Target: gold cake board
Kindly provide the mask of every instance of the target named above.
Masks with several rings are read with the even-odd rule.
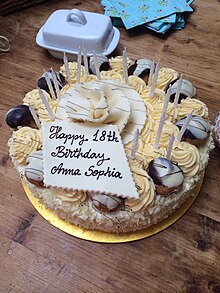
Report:
[[[191,197],[173,214],[166,219],[161,221],[157,224],[145,229],[139,231],[117,234],[109,233],[100,231],[84,229],[69,223],[59,218],[51,211],[47,209],[44,205],[39,203],[38,199],[34,197],[29,189],[26,184],[22,180],[22,184],[27,196],[32,204],[41,215],[49,222],[54,226],[67,233],[78,238],[91,241],[105,243],[121,243],[133,241],[142,239],[153,235],[165,229],[171,225],[179,219],[188,210],[195,200],[201,188],[204,176],[201,177],[195,188],[191,192]]]

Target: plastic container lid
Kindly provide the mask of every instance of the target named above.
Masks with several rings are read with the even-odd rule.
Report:
[[[109,17],[101,14],[83,11],[76,9],[71,10],[58,10],[51,14],[44,25],[40,30],[37,35],[36,41],[38,45],[47,49],[74,54],[77,54],[80,45],[84,45],[89,56],[92,55],[94,50],[97,53],[107,55],[111,53],[116,47],[119,41],[120,34],[118,30],[113,26]]]

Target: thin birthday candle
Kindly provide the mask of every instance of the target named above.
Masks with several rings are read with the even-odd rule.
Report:
[[[168,106],[170,97],[171,89],[169,88],[167,92],[163,107],[162,113],[160,118],[157,134],[154,145],[154,148],[158,148],[159,146],[160,139],[162,134],[162,130],[164,125],[166,115],[166,111]]]
[[[79,46],[79,49],[77,57],[77,84],[81,83],[80,82],[81,72],[81,56],[82,58],[81,53],[81,46]]]
[[[160,68],[160,61],[159,59],[156,65],[156,68],[154,74],[153,81],[151,86],[150,97],[152,98],[154,95],[155,90],[157,81]]]
[[[41,124],[39,119],[36,113],[36,112],[32,106],[29,106],[29,109],[34,120],[39,130],[41,128]]]
[[[56,75],[53,69],[51,68],[52,79],[54,84],[56,93],[58,100],[59,101],[61,97],[59,86]]]
[[[48,73],[44,70],[45,79],[51,95],[54,100],[56,100],[56,96],[54,90],[50,79]]]
[[[85,70],[85,75],[88,76],[89,74],[88,63],[87,52],[84,44],[83,46],[83,59]]]
[[[151,86],[152,84],[152,80],[155,68],[155,64],[154,60],[153,60],[151,65],[149,77],[148,82],[148,86]]]
[[[93,56],[94,60],[95,70],[98,80],[100,80],[101,79],[100,74],[99,66],[96,53],[95,52],[94,50],[93,52]]]
[[[154,147],[156,150],[159,146],[160,139],[162,134],[162,130],[163,128],[166,115],[166,114],[164,111],[161,115],[158,128],[156,137],[154,145]]]
[[[41,98],[44,105],[45,105],[46,109],[48,112],[50,118],[53,122],[55,120],[55,116],[51,109],[49,104],[43,92],[40,88],[38,88],[39,94]]]
[[[63,58],[64,65],[67,77],[67,81],[70,86],[71,82],[70,71],[69,69],[68,60],[65,52],[62,54],[64,55]]]
[[[170,138],[168,147],[166,157],[166,159],[170,160],[170,158],[171,154],[174,141],[175,140],[174,133],[173,133]]]
[[[140,133],[139,134],[139,130],[138,128],[135,132],[133,141],[132,146],[130,157],[133,161],[135,157],[135,155],[136,149]]]
[[[163,107],[162,112],[166,112],[169,102],[171,93],[171,87],[169,87],[169,89],[167,91],[166,96]]]
[[[123,53],[123,76],[125,80],[126,83],[129,84],[128,77],[128,72],[127,61],[127,57],[126,48],[125,46]]]
[[[184,133],[190,122],[192,118],[192,116],[194,109],[187,117],[177,137],[176,138],[176,142],[180,142]]]
[[[173,107],[177,107],[178,105],[179,98],[182,84],[182,80],[183,74],[181,74],[180,78],[177,85],[177,88],[174,101],[173,106]]]

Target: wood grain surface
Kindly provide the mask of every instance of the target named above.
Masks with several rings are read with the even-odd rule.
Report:
[[[11,40],[11,49],[10,53],[0,53],[0,177],[0,292],[43,292],[47,293],[94,292],[98,293],[123,292],[192,292],[220,292],[220,155],[218,146],[212,151],[203,186],[199,196],[188,212],[172,226],[156,235],[140,241],[123,244],[99,244],[81,240],[68,235],[52,226],[39,215],[30,203],[22,188],[19,177],[14,168],[8,155],[7,141],[11,134],[10,129],[5,125],[4,118],[6,111],[15,105],[20,105],[25,94],[36,87],[36,83],[43,70],[52,67],[59,69],[61,61],[52,57],[47,51],[37,46],[35,40],[36,33],[53,11],[64,8],[69,9],[75,7],[87,11],[104,12],[99,1],[82,1],[64,0],[62,1],[51,1],[0,18],[0,33]],[[220,108],[220,2],[216,0],[197,0],[194,4],[195,12],[187,16],[186,29],[171,32],[164,36],[159,36],[146,30],[135,29],[128,32],[120,27],[121,37],[120,42],[114,55],[121,55],[123,48],[127,47],[128,56],[134,59],[139,57],[160,58],[163,66],[169,66],[184,74],[185,78],[191,80],[197,89],[198,97],[208,105],[212,123]]]

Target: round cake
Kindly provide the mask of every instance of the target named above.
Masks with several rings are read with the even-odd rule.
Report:
[[[156,82],[156,88],[152,90],[155,74],[153,61],[146,59],[131,60],[127,58],[128,77],[123,77],[123,58],[120,56],[109,58],[97,54],[95,62],[92,56],[88,61],[89,69],[81,65],[80,72],[76,62],[68,62],[68,68],[63,65],[58,72],[49,70],[40,77],[37,84],[38,88],[32,90],[25,95],[23,104],[10,109],[6,115],[6,123],[14,130],[8,143],[10,156],[15,167],[34,197],[39,198],[40,202],[62,219],[80,227],[114,233],[129,232],[144,229],[157,223],[172,214],[192,195],[191,191],[198,183],[207,165],[210,151],[213,149],[212,128],[209,122],[208,107],[196,97],[196,90],[190,81],[184,79],[179,83],[180,75],[173,69],[164,67],[160,68]],[[96,169],[88,168],[93,177],[93,181],[80,176],[80,162],[88,164],[88,158],[96,157],[97,163]],[[48,168],[54,156],[61,158],[66,141],[73,145],[78,141],[76,149],[64,148],[59,167]],[[91,131],[95,131],[93,135],[93,144],[88,146],[89,153],[84,149]],[[62,164],[71,162],[72,169],[65,169]],[[51,138],[56,136],[56,142],[46,140],[49,132]],[[109,162],[109,167],[104,172],[100,168]],[[103,184],[97,186],[99,178],[105,180]],[[51,178],[55,172],[57,176],[54,182]],[[59,132],[63,125],[66,133]],[[70,132],[66,132],[71,129],[76,129],[76,133]],[[112,147],[111,141],[115,142],[116,149]],[[56,153],[50,150],[56,145]],[[95,144],[99,133],[99,142]],[[63,145],[57,145],[62,139]]]

